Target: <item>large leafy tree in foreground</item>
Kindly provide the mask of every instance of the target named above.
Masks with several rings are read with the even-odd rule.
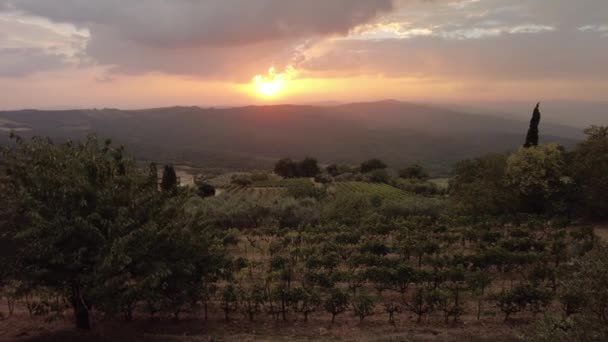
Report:
[[[21,280],[45,287],[64,295],[73,308],[77,327],[90,328],[90,312],[94,307],[107,313],[123,312],[129,317],[135,304],[144,299],[165,310],[171,310],[176,316],[185,302],[196,302],[196,294],[205,279],[214,272],[209,265],[222,265],[214,257],[213,234],[194,223],[201,221],[187,214],[185,208],[186,196],[179,193],[165,194],[157,189],[155,168],[146,171],[136,168],[134,162],[124,157],[123,148],[114,148],[109,140],[101,144],[95,137],[89,137],[85,142],[56,144],[47,139],[35,138],[29,143],[17,137],[12,147],[3,151],[5,176],[2,185],[15,197],[11,222],[4,225],[3,230],[18,250],[14,257]]]
[[[15,195],[21,197],[17,210],[19,216],[18,225],[12,227],[14,239],[19,247],[18,254],[22,275],[36,283],[65,292],[74,310],[78,327],[89,328],[89,311],[93,303],[92,292],[98,281],[95,275],[109,241],[117,238],[149,216],[134,206],[133,190],[145,186],[137,181],[141,178],[131,173],[131,164],[123,157],[122,149],[114,149],[108,141],[102,145],[93,137],[81,144],[67,143],[58,145],[46,139],[34,138],[30,144],[17,137],[15,146],[3,152],[6,162],[7,182]]]

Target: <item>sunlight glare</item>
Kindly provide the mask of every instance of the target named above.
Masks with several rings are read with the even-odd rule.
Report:
[[[285,91],[287,84],[295,75],[296,71],[292,66],[286,67],[284,72],[281,73],[277,73],[275,67],[270,67],[266,75],[257,75],[253,77],[252,81],[255,88],[258,93],[265,97],[274,97],[281,93]]]

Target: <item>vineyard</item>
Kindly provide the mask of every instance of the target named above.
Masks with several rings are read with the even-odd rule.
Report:
[[[249,196],[253,197],[272,196],[277,196],[284,195],[286,189],[282,187],[259,187],[245,186],[231,185],[218,191],[218,195],[225,196]]]
[[[338,324],[351,321],[376,323],[400,328],[426,326],[458,327],[464,324],[476,324],[488,327],[487,335],[504,333],[505,321],[531,322],[541,314],[578,312],[584,296],[577,287],[587,281],[592,288],[601,287],[601,281],[591,279],[583,272],[565,276],[560,270],[572,268],[572,260],[582,257],[580,263],[584,264],[593,260],[583,256],[600,243],[592,230],[585,228],[573,230],[532,220],[513,226],[503,226],[497,222],[455,225],[446,230],[444,222],[419,217],[401,221],[399,226],[382,224],[326,230],[313,228],[290,230],[252,230],[238,233],[228,248],[237,265],[230,280],[222,283],[206,305],[219,317],[227,320],[308,322]],[[605,311],[606,297],[591,299],[600,314]]]

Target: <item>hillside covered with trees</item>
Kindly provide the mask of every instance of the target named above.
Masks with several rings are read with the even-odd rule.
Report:
[[[97,110],[38,111],[34,110],[0,112],[0,131],[15,131],[25,138],[34,135],[51,137],[58,141],[81,139],[92,133],[123,145],[139,160],[174,163],[202,167],[218,167],[236,169],[271,169],[275,161],[285,156],[300,158],[315,156],[322,163],[337,163],[358,164],[367,159],[379,158],[396,167],[403,167],[412,163],[423,163],[435,174],[448,174],[452,165],[459,160],[491,152],[511,151],[520,144],[527,123],[498,116],[476,115],[425,105],[394,101],[381,101],[330,106],[281,105],[226,108],[179,107],[136,110],[101,109]],[[571,147],[582,138],[581,129],[545,123],[542,139]]]

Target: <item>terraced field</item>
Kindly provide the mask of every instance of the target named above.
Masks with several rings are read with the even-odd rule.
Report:
[[[217,195],[223,195],[250,196],[254,197],[269,196],[278,196],[283,195],[286,191],[286,187],[262,187],[231,185],[227,187],[222,189]]]
[[[232,195],[255,196],[259,197],[262,196],[279,196],[285,194],[288,187],[307,186],[313,187],[312,181],[307,178],[296,178],[294,179],[289,179],[271,180],[255,182],[248,186],[243,186],[232,184],[221,188],[217,195]]]

